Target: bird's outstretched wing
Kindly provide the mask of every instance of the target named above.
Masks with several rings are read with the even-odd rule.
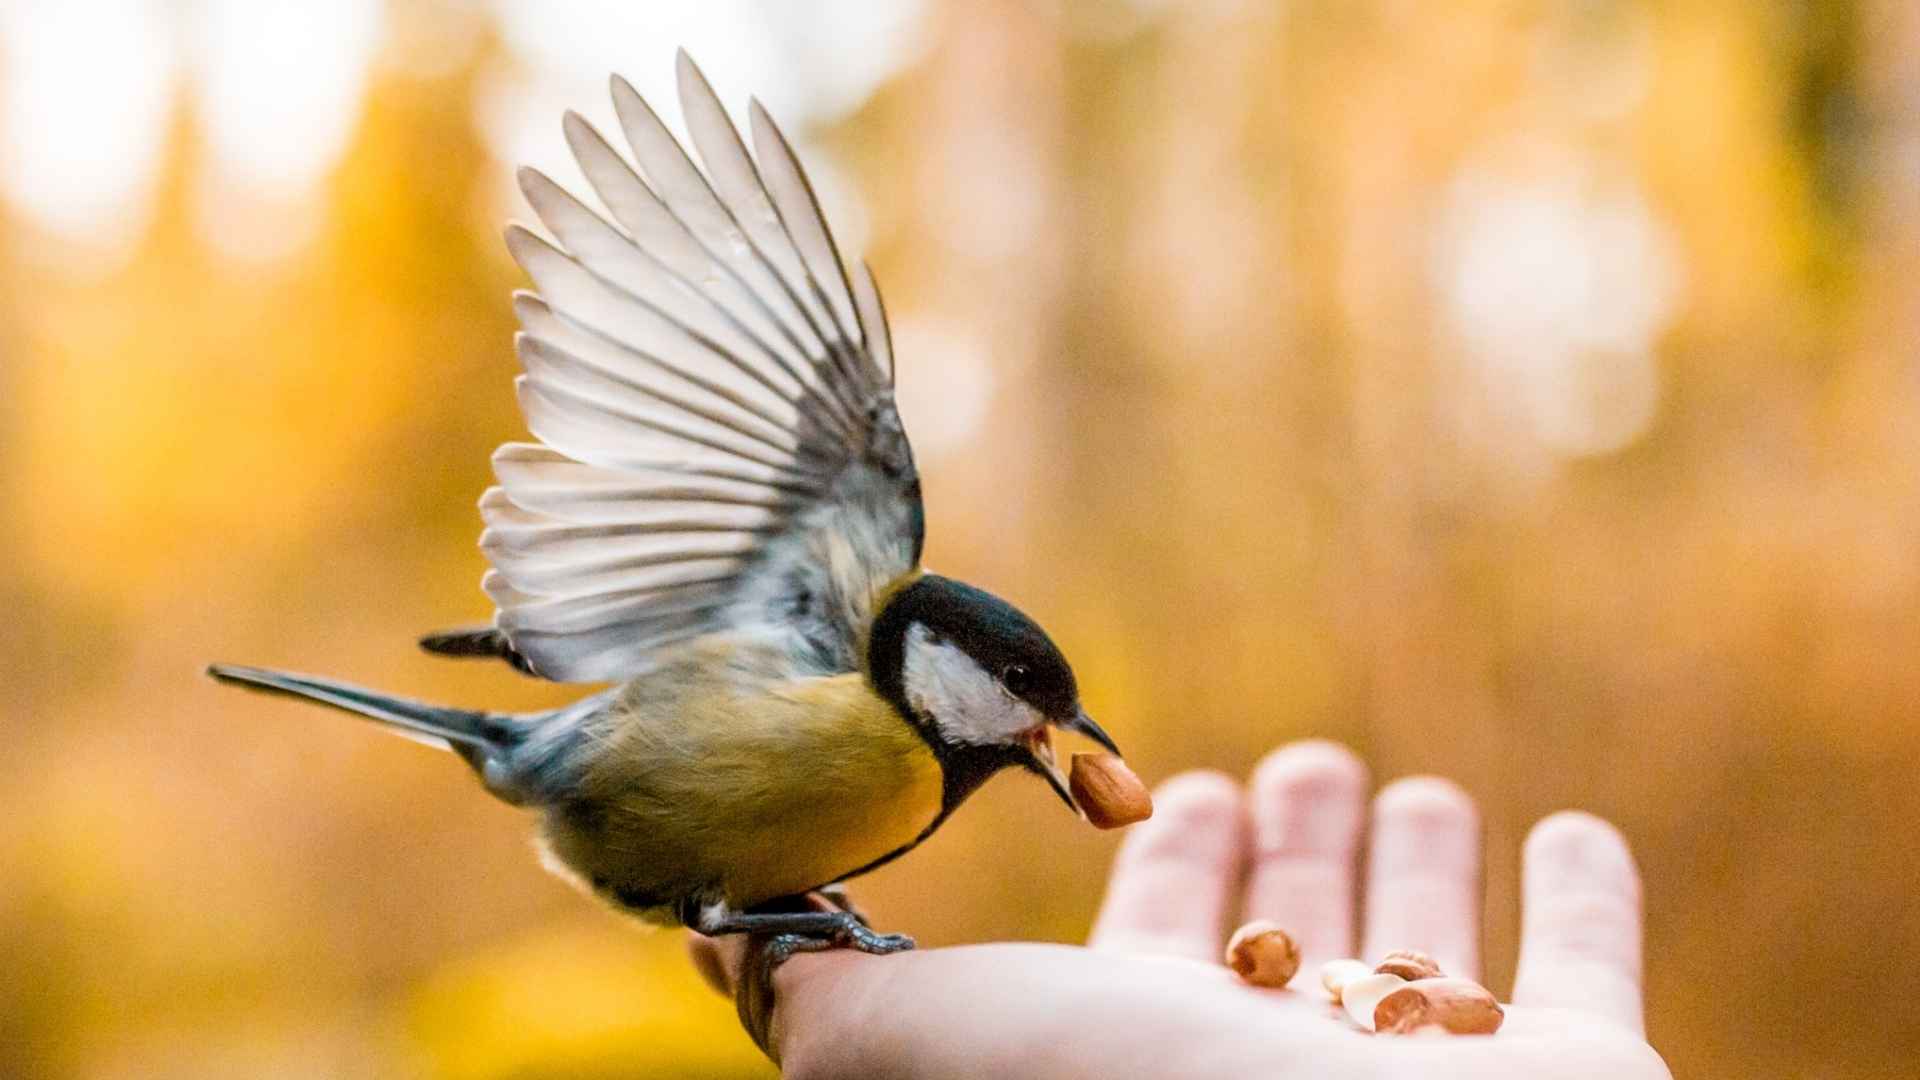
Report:
[[[879,590],[918,563],[924,530],[917,473],[893,400],[891,348],[882,303],[864,264],[849,279],[808,181],[786,140],[756,101],[751,107],[752,156],[703,76],[682,52],[677,69],[684,114],[703,173],[628,83],[612,79],[613,103],[638,172],[578,114],[565,116],[565,137],[608,214],[604,218],[534,169],[519,172],[524,193],[557,244],[515,225],[506,242],[539,293],[517,295],[520,403],[537,443],[507,444],[493,457],[498,484],[483,496],[483,547],[494,565],[482,585],[498,606],[494,629],[508,656],[538,675],[560,681],[615,680],[637,673],[662,646],[715,630],[762,624],[796,627],[823,670],[850,671]]]

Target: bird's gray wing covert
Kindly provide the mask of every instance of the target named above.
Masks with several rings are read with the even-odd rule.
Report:
[[[533,169],[520,171],[522,190],[557,244],[515,225],[506,240],[539,293],[517,295],[520,403],[537,443],[505,444],[493,458],[498,484],[483,496],[484,548],[493,565],[482,585],[498,606],[495,625],[525,668],[558,681],[616,680],[643,670],[658,648],[715,630],[762,624],[797,627],[823,670],[850,671],[879,589],[918,563],[923,527],[917,474],[894,403],[891,346],[881,300],[864,264],[849,279],[807,179],[785,139],[756,101],[751,108],[751,157],[710,86],[683,53],[677,70],[685,119],[704,174],[627,82],[613,79],[613,101],[638,173],[579,115],[566,115],[564,134],[610,221]]]

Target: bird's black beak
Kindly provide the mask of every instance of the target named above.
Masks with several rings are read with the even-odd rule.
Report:
[[[1113,740],[1087,713],[1083,708],[1079,708],[1075,717],[1060,724],[1063,729],[1075,731],[1085,735],[1116,756],[1123,756]]]
[[[1023,740],[1028,759],[1027,767],[1046,779],[1055,792],[1076,815],[1085,821],[1086,815],[1073,795],[1067,775],[1061,768],[1054,750],[1049,726],[1042,725],[1030,732]],[[1118,756],[1120,751],[1109,735],[1082,709],[1078,709],[1074,717],[1057,723],[1059,727],[1086,735],[1108,751]]]

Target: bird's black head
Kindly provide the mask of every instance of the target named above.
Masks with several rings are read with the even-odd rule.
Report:
[[[877,691],[926,735],[949,768],[980,774],[967,789],[1001,766],[1021,764],[1047,779],[1070,807],[1077,809],[1054,755],[1049,730],[1055,726],[1082,732],[1117,753],[1111,739],[1081,708],[1075,674],[1058,648],[1034,621],[1001,599],[976,588],[933,574],[923,574],[890,596],[875,621],[869,641],[869,672]]]

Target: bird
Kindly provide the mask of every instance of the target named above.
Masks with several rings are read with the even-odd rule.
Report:
[[[492,624],[426,634],[419,645],[433,655],[502,660],[526,675],[561,683],[611,684],[555,709],[513,713],[433,705],[311,675],[219,663],[207,671],[221,682],[332,706],[457,753],[495,798],[537,812],[542,860],[558,874],[642,921],[713,935],[763,933],[790,952],[843,947],[884,954],[914,947],[909,935],[877,933],[845,897],[844,883],[914,850],[989,778],[1006,769],[1036,773],[1083,821],[1086,817],[1054,752],[1053,731],[1075,732],[1117,755],[1115,741],[1086,713],[1071,664],[1034,619],[994,594],[924,568],[925,519],[920,479],[896,403],[894,358],[886,311],[868,265],[846,266],[795,151],[756,98],[749,108],[751,151],[704,75],[682,49],[676,59],[677,88],[695,159],[625,79],[609,79],[615,114],[633,164],[577,112],[564,114],[563,136],[604,213],[530,167],[518,170],[518,186],[552,239],[513,223],[504,238],[534,289],[515,293],[517,394],[532,441],[504,443],[491,458],[496,482],[480,499]]]

